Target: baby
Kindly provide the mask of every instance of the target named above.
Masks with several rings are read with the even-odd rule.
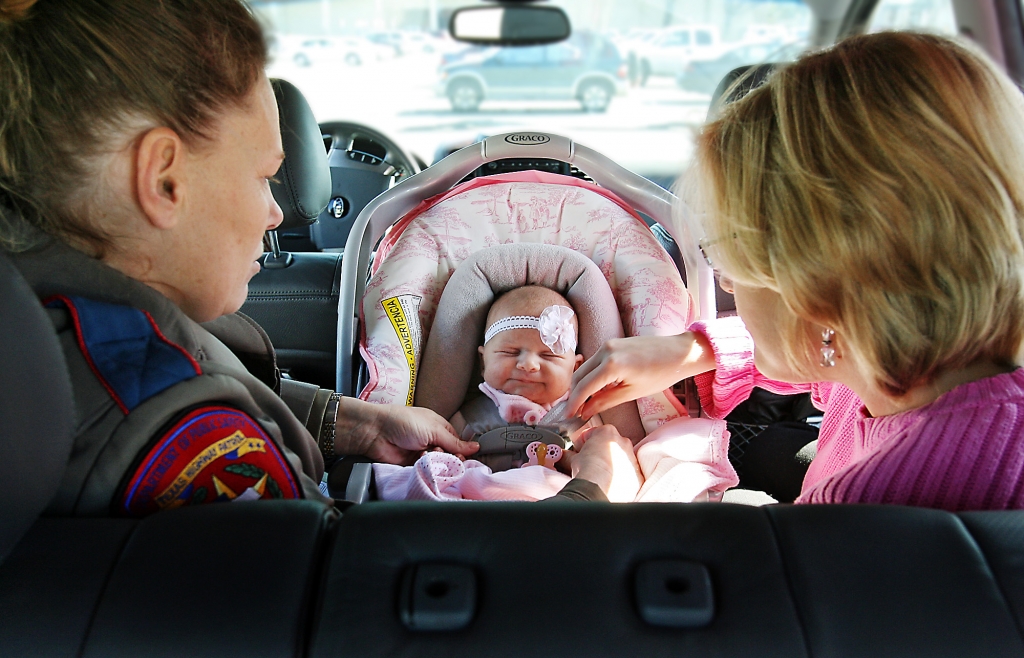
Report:
[[[488,313],[480,356],[483,382],[478,386],[483,394],[470,400],[449,420],[464,439],[474,439],[492,430],[516,424],[537,425],[557,403],[567,397],[574,371],[581,365],[584,357],[576,354],[577,322],[574,311],[563,296],[545,287],[527,286],[511,290],[495,300]],[[501,451],[507,444],[488,454],[475,453],[468,461],[444,452],[427,452],[411,467],[382,464],[373,464],[377,496],[383,500],[541,500],[557,494],[570,481],[561,446],[529,438],[524,457],[518,449]],[[630,500],[643,482],[643,500],[687,502],[708,499],[707,490],[719,491],[736,484],[735,475],[727,460],[728,438],[723,421],[685,418],[686,426],[668,423],[651,433],[636,454],[644,475],[624,500]],[[601,424],[596,415],[589,424]]]
[[[456,431],[468,440],[491,429],[517,423],[536,425],[554,405],[567,397],[573,373],[583,361],[583,355],[576,354],[577,338],[577,320],[569,302],[557,292],[540,286],[524,286],[507,292],[494,301],[488,313],[483,345],[479,349],[483,382],[478,386],[484,395],[469,400],[450,420]]]
[[[574,311],[563,296],[545,287],[526,286],[511,290],[496,299],[489,310],[483,342],[479,349],[483,382],[478,387],[483,394],[470,400],[449,420],[457,432],[468,439],[475,439],[491,430],[517,424],[537,425],[557,403],[567,398],[573,374],[583,361],[583,355],[576,355],[577,323]],[[564,486],[570,477],[556,469],[564,452],[559,445],[533,440],[526,448],[524,457],[518,450],[474,455],[464,463],[459,456],[438,452],[425,453],[411,468],[379,463],[373,466],[378,496],[384,500],[536,500],[552,496]],[[521,465],[543,468],[516,468]]]

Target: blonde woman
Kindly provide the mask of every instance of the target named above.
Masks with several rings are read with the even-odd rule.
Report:
[[[630,338],[611,342],[577,371],[569,405],[586,416],[695,374],[705,411],[722,418],[757,385],[777,392],[809,391],[824,415],[817,455],[806,475],[798,502],[893,503],[955,510],[1024,508],[1024,371],[1017,367],[1024,326],[1024,102],[1018,89],[984,57],[965,45],[941,37],[904,33],[883,33],[852,38],[778,71],[762,86],[727,108],[701,134],[687,192],[702,191],[688,198],[705,219],[703,250],[735,297],[739,317],[698,323],[687,334],[665,338]]]

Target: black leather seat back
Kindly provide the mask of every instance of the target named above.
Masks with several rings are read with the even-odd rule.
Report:
[[[293,253],[291,265],[281,269],[264,269],[250,281],[247,299],[241,310],[261,325],[271,339],[276,351],[278,365],[294,379],[334,390],[336,383],[337,325],[342,255],[335,253]]]
[[[277,361],[280,367],[295,379],[330,388],[335,386],[337,335],[337,311],[340,289],[341,255],[336,253],[294,253],[275,260],[269,254],[264,257],[265,266],[249,284],[249,295],[241,310],[260,324],[270,337],[277,351]],[[332,189],[330,169],[320,129],[305,98],[295,86],[283,80],[272,80],[278,102],[283,146],[286,157],[271,189],[284,214],[281,229],[303,227],[315,222],[330,201]]]
[[[1024,569],[1024,512],[973,513],[960,516],[940,511],[893,506],[775,506],[759,508],[725,504],[661,505],[446,503],[381,503],[354,507],[342,518],[326,581],[320,618],[311,643],[311,656],[670,656],[1020,656],[1024,650],[1020,627]]]
[[[201,656],[236,657],[306,655],[309,626],[317,601],[325,543],[329,540],[334,514],[320,503],[304,500],[214,504],[159,512],[143,519],[77,518],[40,518],[0,568],[0,656]]]
[[[0,346],[0,442],[0,564],[55,494],[71,449],[73,424],[75,416],[70,382],[63,355],[52,325],[36,296],[6,257],[0,251]]]

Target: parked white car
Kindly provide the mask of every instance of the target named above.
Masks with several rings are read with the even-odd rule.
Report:
[[[668,28],[652,40],[638,45],[636,54],[641,80],[645,81],[651,75],[666,75],[675,76],[691,61],[711,60],[721,55],[722,47],[718,26],[708,25],[686,25]]]
[[[374,62],[392,58],[395,53],[393,48],[374,43],[367,39],[351,37],[312,37],[301,41],[291,55],[291,59],[294,64],[305,67],[321,64],[341,64],[356,66],[369,62]]]
[[[369,40],[377,44],[392,48],[396,56],[402,56],[421,53],[430,54],[444,50],[445,46],[439,38],[429,33],[421,31],[386,31],[372,33],[368,36]]]

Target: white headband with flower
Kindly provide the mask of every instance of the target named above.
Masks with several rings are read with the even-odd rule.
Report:
[[[503,331],[515,329],[538,329],[542,342],[556,354],[575,353],[577,342],[575,331],[572,325],[573,310],[565,306],[556,305],[545,308],[538,317],[517,315],[504,318],[492,324],[485,332],[484,344],[490,341],[494,336]]]

